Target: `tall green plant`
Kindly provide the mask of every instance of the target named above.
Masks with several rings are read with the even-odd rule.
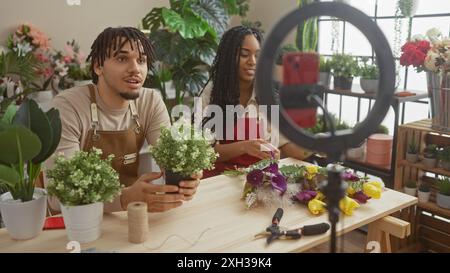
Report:
[[[20,200],[24,202],[32,200],[34,191],[35,181],[41,170],[41,166],[44,161],[53,154],[59,143],[61,135],[61,121],[59,115],[59,111],[53,108],[44,113],[33,100],[26,100],[19,108],[15,114],[14,104],[9,107],[7,113],[0,122],[0,157],[0,185],[6,186],[15,200]],[[9,118],[12,114],[15,118]]]
[[[162,93],[163,98],[167,101],[167,94],[164,86],[167,81],[172,80],[176,93],[176,102],[181,103],[186,93],[197,95],[209,78],[208,72],[214,59],[220,36],[224,33],[227,28],[229,19],[229,13],[240,12],[239,5],[236,0],[170,0],[170,8],[163,7],[153,8],[142,20],[143,27],[150,30],[150,38],[155,46],[158,64],[150,73],[146,85],[151,87],[158,88]]]
[[[318,18],[316,17],[307,20],[301,23],[297,26],[296,41],[297,48],[307,52],[312,51],[317,51],[318,37]],[[312,3],[316,1],[312,0],[298,0],[297,2],[299,8]]]

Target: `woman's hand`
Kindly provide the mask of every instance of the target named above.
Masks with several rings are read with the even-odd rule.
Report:
[[[263,159],[268,159],[272,157],[270,152],[274,153],[275,157],[275,158],[279,159],[280,155],[280,151],[274,146],[270,143],[262,139],[258,139],[254,140],[251,140],[241,141],[241,146],[244,152],[245,153],[258,158]]]

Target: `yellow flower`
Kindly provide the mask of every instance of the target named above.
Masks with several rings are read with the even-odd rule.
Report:
[[[348,185],[348,186],[346,190],[347,194],[347,195],[351,196],[355,194],[356,192],[354,188],[349,184]]]
[[[312,199],[312,200],[308,202],[308,208],[312,214],[317,215],[325,211],[325,203],[317,199]]]
[[[374,181],[372,182],[364,183],[363,186],[363,192],[368,196],[375,199],[379,199],[381,196],[381,183],[379,182]]]
[[[318,191],[317,190],[317,194],[315,198],[313,198],[321,201],[323,201],[325,198],[325,196],[322,192]]]
[[[339,206],[341,210],[345,215],[350,216],[354,213],[353,212],[354,209],[359,207],[360,206],[357,201],[347,196],[344,197],[344,198],[340,200],[339,205]]]
[[[308,165],[310,166],[306,166],[306,171],[308,172],[304,175],[306,175],[306,179],[310,180],[314,178],[314,177],[318,172],[318,167],[315,165]]]

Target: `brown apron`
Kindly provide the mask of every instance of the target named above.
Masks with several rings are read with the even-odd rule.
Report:
[[[88,84],[91,101],[91,121],[92,125],[88,132],[85,145],[82,148],[83,151],[89,151],[94,147],[102,150],[103,152],[102,158],[106,158],[108,155],[113,154],[112,166],[119,174],[121,184],[128,186],[132,185],[138,178],[139,154],[144,142],[144,132],[138,120],[138,114],[136,108],[135,101],[130,101],[129,106],[135,125],[130,126],[127,130],[113,131],[106,131],[98,130],[99,126],[98,112],[94,85]]]

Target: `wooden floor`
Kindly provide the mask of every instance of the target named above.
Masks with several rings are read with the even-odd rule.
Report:
[[[337,252],[340,253],[363,253],[365,248],[366,240],[366,233],[362,231],[358,230],[353,231],[348,233],[343,236],[338,237]],[[328,253],[330,248],[329,242],[327,242],[309,250],[305,253]],[[342,247],[342,242],[343,244],[343,250]]]

